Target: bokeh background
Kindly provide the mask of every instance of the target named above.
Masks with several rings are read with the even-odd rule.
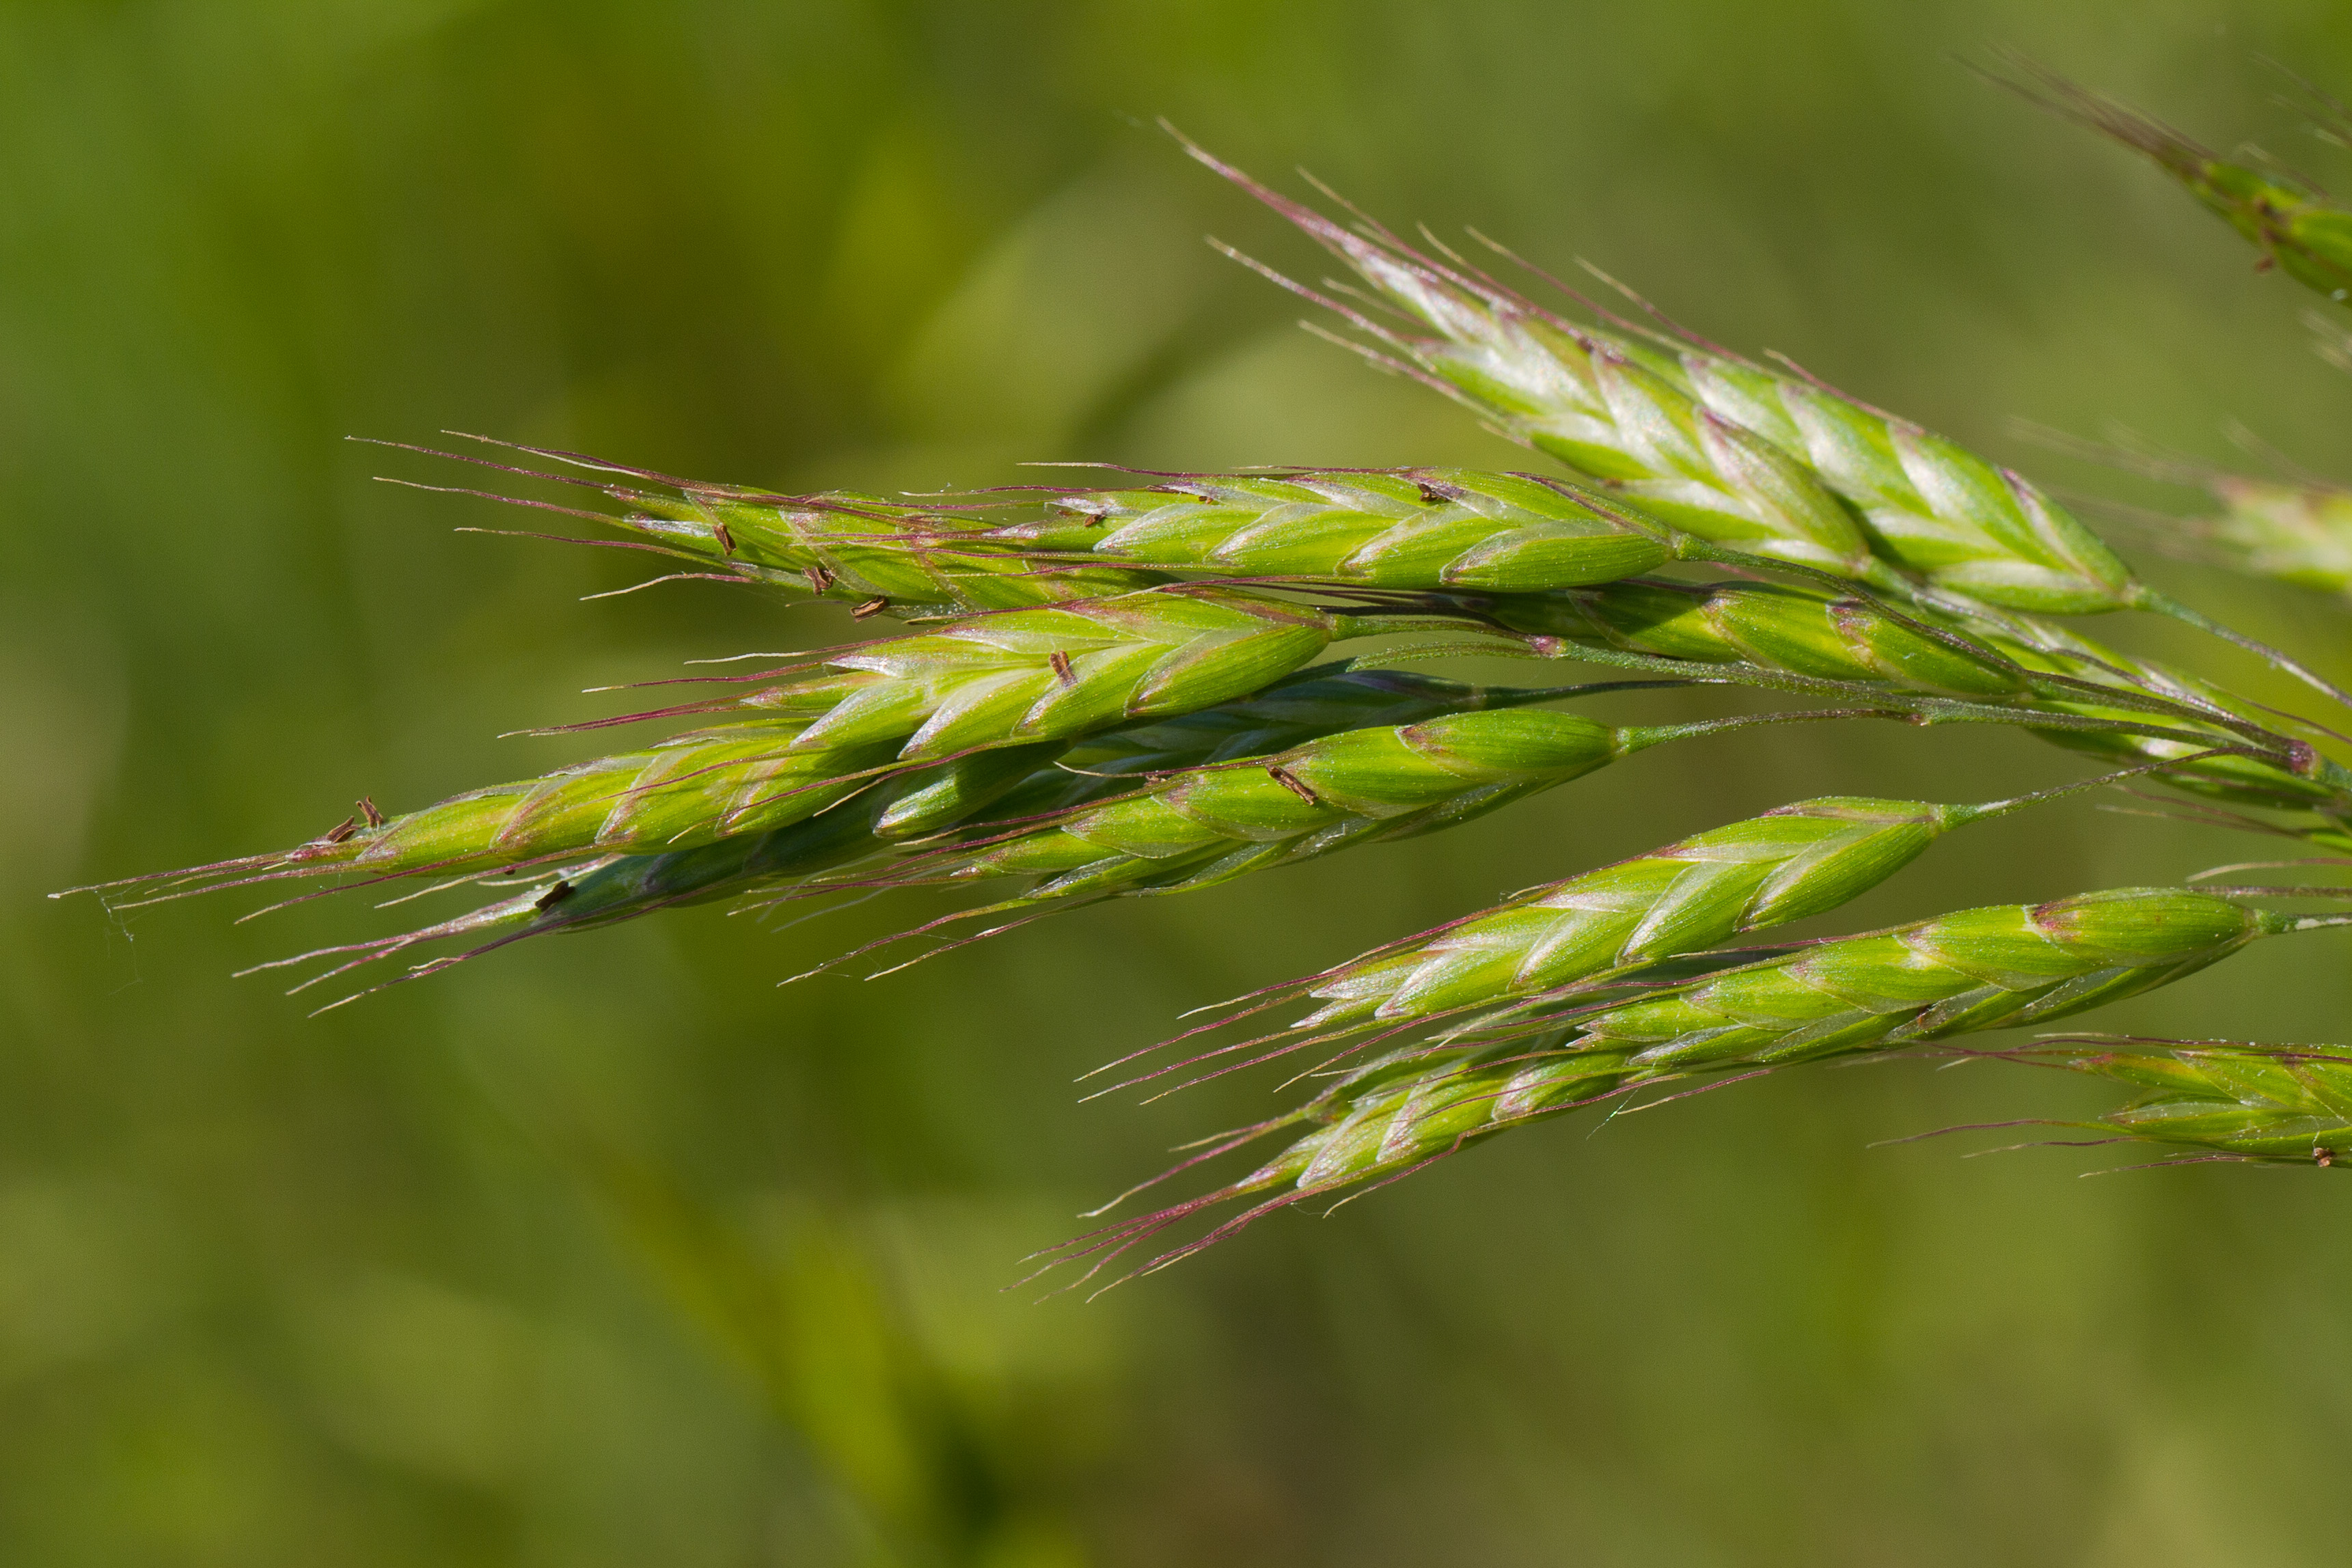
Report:
[[[522,515],[369,482],[446,473],[343,438],[478,430],[700,476],[798,488],[996,483],[1028,458],[1155,464],[1526,462],[1454,409],[1297,331],[1291,304],[1202,245],[1209,232],[1311,273],[1318,257],[1149,129],[1158,115],[1269,175],[1303,163],[1391,220],[1477,225],[1559,267],[1589,256],[1729,344],[1771,350],[2061,484],[2185,505],[2021,443],[2017,417],[2229,459],[2228,421],[2339,476],[2349,388],[2306,349],[2300,296],[2144,166],[1985,86],[1953,58],[2010,43],[2228,146],[2245,137],[2329,174],[2261,56],[2352,86],[2352,16],[2326,0],[1549,4],[1505,0],[16,0],[0,10],[0,1561],[33,1565],[991,1563],[2303,1564],[2342,1560],[2342,1457],[2352,1436],[2352,1207],[2325,1176],[2212,1168],[2076,1178],[2113,1155],[1874,1141],[1984,1118],[2096,1110],[2098,1086],[2018,1068],[1818,1070],[1622,1120],[1521,1133],[1319,1221],[1293,1216],[1091,1304],[1000,1288],[1175,1141],[1261,1113],[1271,1084],[1079,1105],[1073,1076],[1165,1033],[1173,1015],[1552,877],[1808,792],[1984,796],[2080,771],[2021,737],[1805,729],[1654,754],[1492,821],[1208,894],[1054,922],[877,983],[773,981],[940,904],[869,904],[786,931],[709,910],[520,948],[316,1019],[243,967],[393,918],[320,904],[239,925],[228,902],[110,916],[53,888],[304,839],[364,792],[397,810],[581,753],[498,732],[603,711],[580,687],[674,673],[682,658],[839,639],[847,622],[703,584],[582,603],[642,574],[623,553],[456,533]],[[1852,924],[2178,874],[2235,846],[2074,804],[1973,831],[1846,915]],[[2279,943],[2112,1018],[2172,1032],[2343,1039],[2343,947]],[[2151,561],[2159,582],[2348,673],[2336,611]],[[2130,634],[2237,676],[2228,655],[2140,628]]]

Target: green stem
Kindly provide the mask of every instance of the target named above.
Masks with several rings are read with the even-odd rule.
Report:
[[[2252,755],[2250,747],[2221,747],[2183,758],[2116,770],[2089,779],[1990,802],[1948,805],[1943,809],[1949,824],[1956,826],[1993,819],[2018,810],[2116,784],[2125,779],[2175,768],[2210,757],[2224,755]]]
[[[2143,587],[2134,601],[2137,607],[2175,620],[2206,632],[2253,654],[2282,672],[2293,675],[2338,705],[2352,708],[2352,695],[2284,653],[2257,640],[2249,637],[2160,592]]]
[[[1878,718],[1908,722],[1915,715],[1901,708],[1839,708],[1777,712],[1769,714],[1744,716],[1678,725],[1622,727],[1618,732],[1628,753],[1667,741],[1702,737],[1750,727],[1778,724],[1861,718]]]

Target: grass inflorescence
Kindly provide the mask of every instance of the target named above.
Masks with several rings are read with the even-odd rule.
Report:
[[[1187,142],[1192,155],[1286,218],[1348,272],[1312,285],[1254,261],[1376,365],[1430,385],[1553,466],[1097,473],[1093,480],[926,496],[802,495],[693,481],[559,450],[488,442],[454,455],[494,476],[491,489],[551,480],[579,501],[522,504],[610,530],[592,541],[651,554],[669,579],[715,580],[847,610],[862,639],[660,682],[659,706],[569,727],[680,727],[629,748],[389,815],[373,803],[303,844],[97,888],[116,907],[249,886],[296,903],[338,888],[478,887],[487,902],[459,915],[262,967],[313,966],[297,991],[359,973],[408,980],[508,945],[721,899],[750,909],[978,883],[985,899],[837,955],[827,969],[908,943],[922,957],[1100,900],[1183,893],[1485,817],[1663,743],[1736,746],[1751,727],[1872,720],[1985,726],[2056,744],[2102,770],[2013,799],[1969,804],[1843,795],[1800,801],[1570,875],[1229,1004],[1162,1048],[1123,1060],[1112,1086],[1151,1093],[1277,1061],[1315,1082],[1294,1109],[1201,1147],[1180,1173],[1281,1135],[1282,1148],[1203,1194],[1080,1239],[1056,1258],[1096,1270],[1150,1241],[1157,1267],[1276,1208],[1388,1181],[1495,1134],[1655,1088],[1666,1097],[1841,1056],[1938,1051],[2069,1068],[2138,1092],[2088,1130],[2214,1158],[2331,1164],[2352,1150],[2352,1052],[2072,1034],[2011,1047],[1952,1041],[2054,1019],[2175,982],[2268,936],[2342,926],[2352,812],[2344,694],[2317,673],[2152,588],[2081,517],[2028,478],[1803,372],[1706,343],[1604,277],[1606,306],[1477,239],[1475,253],[1290,199]],[[1884,932],[1790,943],[1775,928],[1833,915],[1955,831],[2079,790],[2114,788],[2152,810],[2260,835],[2289,878],[2253,884],[2208,878],[1939,915]],[[2011,61],[2029,93],[2149,155],[2294,276],[2341,299],[2352,231],[2306,181],[2221,159],[2121,106]],[[2323,481],[2264,482],[2136,458],[2143,471],[2200,485],[2222,509],[2133,537],[2352,601],[2352,506]],[[2138,610],[2188,622],[2255,653],[2314,695],[2294,713],[2085,636],[2073,618]],[[1580,705],[1667,687],[1743,690],[1777,706],[1677,723],[1602,722]],[[1463,657],[1599,666],[1600,679],[1502,686],[1453,680],[1425,666]],[[1170,1230],[1244,1198],[1241,1210],[1160,1247]]]

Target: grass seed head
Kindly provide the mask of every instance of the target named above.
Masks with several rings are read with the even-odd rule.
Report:
[[[868,645],[825,659],[840,674],[771,689],[743,699],[741,706],[802,711],[820,703],[824,710],[796,744],[822,748],[897,740],[902,760],[931,760],[970,748],[1068,737],[1141,718],[1184,713],[1249,694],[1303,666],[1331,643],[1338,628],[1331,618],[1313,610],[1227,589],[1202,588],[1142,592],[973,618],[938,630]]]
[[[2283,1046],[2089,1037],[2037,1041],[2018,1051],[1995,1053],[2007,1059],[2058,1066],[2116,1082],[2140,1091],[2135,1099],[2093,1122],[2063,1124],[2234,1159],[2333,1166],[2352,1157],[2352,1053],[2335,1046]]]
[[[718,728],[675,739],[652,748],[596,758],[537,778],[467,793],[327,842],[303,846],[282,858],[289,867],[318,873],[346,869],[386,876],[422,872],[467,872],[590,852],[645,852],[690,847],[729,836],[766,831],[813,815],[856,791],[854,774],[890,760],[888,747],[801,749],[799,725],[769,723]]]
[[[1138,591],[1160,580],[1155,574],[1105,566],[1045,570],[1024,554],[977,538],[978,528],[950,515],[874,496],[841,493],[797,498],[694,485],[669,495],[640,489],[609,491],[629,505],[614,522],[682,554],[702,558],[792,597],[826,599],[877,612],[917,616],[1018,609]]]
[[[2085,613],[2141,603],[2145,592],[2120,559],[2086,527],[2033,486],[1948,441],[1794,374],[1746,363],[1685,338],[1580,325],[1542,308],[1483,272],[1425,255],[1383,231],[1353,232],[1202,157],[1293,221],[1349,267],[1378,297],[1413,323],[1402,329],[1318,295],[1381,347],[1375,355],[1412,370],[1653,515],[1708,540],[1869,580],[1872,554],[1932,587],[2030,612]]]
[[[1737,936],[1825,912],[1877,885],[1919,855],[1965,812],[1927,802],[1832,797],[1792,804],[1548,886],[1445,927],[1433,936],[1385,948],[1314,978],[1308,993],[1328,1004],[1295,1027],[1305,1030],[1361,1020],[1386,1021],[1460,1011],[1554,990],[1610,970],[1710,946]]]
[[[2218,561],[2245,573],[2326,593],[2339,600],[2352,601],[2352,493],[2322,485],[2273,481],[2217,473],[2205,481],[2225,509],[2216,517],[2182,519],[2174,542],[2185,553]]]
[[[2005,657],[1932,637],[1865,601],[1788,586],[1728,582],[1697,585],[1647,580],[1494,601],[1491,613],[1512,630],[1646,654],[1706,663],[1744,662],[1822,679],[1884,684],[1902,690],[1980,700],[2010,698],[2028,692],[2029,681]]]
[[[1704,664],[1745,664],[1800,676],[2015,707],[2020,725],[2061,746],[2115,766],[2186,759],[2162,775],[2168,784],[2215,799],[2273,809],[2347,810],[2352,802],[2333,779],[2245,755],[2200,755],[2240,741],[2229,720],[2265,728],[2273,717],[2216,686],[2153,661],[2133,658],[2035,618],[1897,613],[1864,599],[1833,597],[1810,589],[1735,582],[1697,585],[1643,580],[1483,602],[1484,611],[1509,630],[1571,644]],[[2172,735],[2032,726],[2033,711],[2116,725],[2160,722]]]
[[[360,946],[360,964],[432,941],[488,938],[499,944],[526,936],[590,929],[678,905],[751,894],[903,852],[900,841],[961,827],[982,832],[991,821],[1016,821],[1148,788],[1147,769],[1188,768],[1275,751],[1319,735],[1371,723],[1401,724],[1449,713],[1512,706],[1557,695],[1549,691],[1479,687],[1410,672],[1357,671],[1333,665],[1300,672],[1246,699],[1082,739],[998,747],[868,779],[853,792],[831,789],[792,800],[809,810],[776,813],[797,818],[784,825],[636,852],[605,854],[563,869],[568,892],[549,904],[539,886],[460,916]],[[377,845],[367,869],[378,874],[477,870],[491,862],[476,853],[455,864],[446,856],[498,831],[498,810],[514,792],[492,789],[446,802]],[[359,831],[355,820],[320,841],[339,845]]]
[[[1085,809],[998,843],[919,870],[923,880],[1031,874],[1047,879],[1022,897],[1031,900],[1132,890],[1165,892],[1199,886],[1367,841],[1450,825],[1538,789],[1581,776],[1650,741],[1650,733],[1612,729],[1578,716],[1541,709],[1454,713],[1418,723],[1345,731],[1277,753],[1263,766],[1224,766],[1190,770],[1124,799]]]
[[[2042,106],[2146,156],[2259,249],[2261,268],[2275,267],[2305,287],[2340,304],[2352,298],[2352,213],[2333,206],[2311,183],[2271,161],[2261,166],[2221,158],[2172,128],[2106,95],[2090,90],[2021,55],[2007,54],[2002,62],[2012,74],[1993,78]],[[2340,143],[2347,129],[2343,106],[2322,100],[2327,119],[2335,122],[2326,135]]]
[[[2045,904],[1966,910],[1885,933],[1832,941],[1569,1019],[1549,1033],[1523,1023],[1496,1043],[1455,1047],[1419,1059],[1408,1053],[1325,1092],[1307,1116],[1323,1126],[1228,1190],[1237,1194],[1289,1183],[1325,1190],[1403,1169],[1458,1145],[1634,1086],[1687,1075],[1792,1064],[2052,1019],[2114,998],[2163,985],[2217,961],[2281,924],[2226,899],[2173,889],[2123,889]]]
[[[1042,551],[1076,552],[1172,569],[1211,570],[1254,578],[1296,576],[1403,590],[1469,589],[1523,591],[1615,580],[1659,567],[1672,553],[1658,536],[1577,499],[1566,487],[1517,476],[1452,468],[1393,473],[1309,472],[1272,478],[1184,477],[1142,491],[1076,494],[1057,499],[1066,517],[999,528],[985,537]]]

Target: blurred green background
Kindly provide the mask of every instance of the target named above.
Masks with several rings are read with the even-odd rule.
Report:
[[[368,482],[445,473],[341,438],[482,430],[698,476],[800,488],[995,483],[1032,457],[1168,465],[1525,460],[1449,407],[1298,332],[1290,303],[1201,244],[1210,231],[1310,276],[1318,257],[1147,129],[1157,115],[1269,176],[1303,163],[1389,219],[1478,226],[1556,266],[1590,256],[1725,342],[1771,350],[2053,480],[2169,501],[2021,444],[2017,415],[2094,434],[2106,420],[2215,458],[2232,418],[2316,468],[2337,463],[2348,388],[2305,348],[2299,295],[2144,166],[1979,83],[1951,57],[2011,43],[2227,147],[2248,136],[2328,174],[2258,56],[2352,87],[2352,15],[2326,1],[1836,4],[745,0],[11,0],[0,23],[0,1562],[37,1564],[2321,1563],[2342,1561],[2341,1456],[2352,1436],[2352,1208],[2328,1179],[2222,1167],[2075,1179],[2111,1155],[1870,1144],[1961,1121],[2097,1108],[2098,1086],[2020,1069],[1815,1071],[1620,1121],[1522,1133],[1318,1222],[1293,1216],[1090,1305],[999,1288],[1178,1140],[1262,1113],[1271,1085],[1078,1105],[1073,1075],[1160,1036],[1180,1009],[1328,963],[1514,889],[1811,791],[1984,796],[2080,772],[2021,737],[1814,729],[1657,753],[1489,821],[1208,894],[1054,922],[877,984],[772,982],[937,904],[868,905],[785,931],[706,911],[521,948],[317,1019],[239,967],[392,918],[320,904],[239,926],[226,901],[121,917],[47,890],[307,838],[364,790],[395,810],[583,753],[498,732],[603,711],[580,687],[673,673],[681,658],[838,639],[846,621],[701,584],[580,603],[644,574],[625,554],[453,533],[522,515]],[[2235,846],[2074,804],[1974,831],[1845,915],[1849,925],[2178,874]],[[2348,990],[2340,945],[2268,947],[2110,1019],[2169,1031],[2341,1040]],[[2347,673],[2344,622],[2320,603],[2149,563],[2159,582]],[[2233,676],[2228,655],[2141,631]]]

